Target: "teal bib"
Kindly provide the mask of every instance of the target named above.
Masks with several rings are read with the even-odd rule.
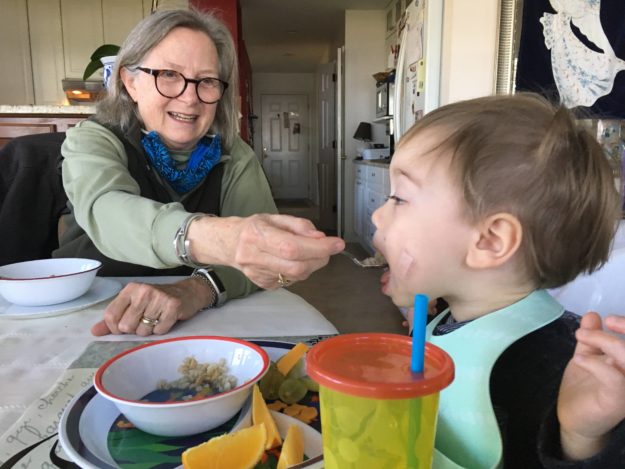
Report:
[[[455,367],[455,379],[440,395],[438,420],[433,469],[463,468],[486,469],[501,467],[503,453],[502,440],[490,397],[490,377],[493,366],[499,357],[512,343],[560,317],[565,309],[545,291],[539,289],[515,304],[481,317],[447,334],[435,336],[431,333],[448,311],[441,313],[427,327],[427,340],[443,349],[452,357]]]

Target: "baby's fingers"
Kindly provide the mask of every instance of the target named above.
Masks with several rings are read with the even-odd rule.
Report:
[[[574,355],[587,356],[591,354],[601,357],[606,357],[613,361],[621,370],[625,370],[625,340],[621,338],[600,330],[579,329],[576,333],[578,344]]]
[[[595,377],[600,382],[609,389],[618,390],[622,395],[625,388],[625,374],[622,368],[616,367],[612,358],[608,358],[595,355],[580,355],[575,355],[573,359],[577,365]]]
[[[605,322],[606,326],[611,330],[615,332],[625,334],[625,316],[612,315],[605,318]]]
[[[581,319],[580,327],[576,332],[576,337],[578,341],[575,350],[575,354],[587,354],[602,353],[593,344],[583,340],[583,338],[588,336],[588,334],[597,331],[601,331],[602,324],[601,323],[601,317],[595,312],[588,312]]]

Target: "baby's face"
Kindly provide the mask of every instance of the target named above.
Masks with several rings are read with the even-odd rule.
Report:
[[[372,220],[377,229],[373,243],[389,262],[390,278],[383,290],[399,306],[411,306],[415,292],[426,294],[431,298],[453,296],[460,282],[470,238],[476,234],[463,215],[465,209],[461,192],[450,173],[450,156],[438,150],[427,152],[437,141],[435,131],[424,131],[409,141],[402,144],[393,156],[390,168],[391,194],[385,204],[374,212]]]

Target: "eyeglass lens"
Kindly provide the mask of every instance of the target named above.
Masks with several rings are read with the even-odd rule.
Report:
[[[160,70],[156,76],[156,86],[158,91],[164,96],[170,98],[174,98],[179,96],[185,91],[186,87],[189,82],[196,85],[196,91],[199,99],[205,103],[215,103],[221,98],[225,90],[224,84],[218,79],[209,77],[199,80],[194,80],[188,79],[178,72],[170,70]]]

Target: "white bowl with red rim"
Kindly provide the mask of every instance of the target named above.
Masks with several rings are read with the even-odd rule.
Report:
[[[70,301],[75,299],[87,292],[93,283],[97,272],[102,265],[100,261],[82,258],[55,258],[21,262],[0,266],[0,294],[8,301],[14,304],[24,306],[42,306],[53,305]]]
[[[270,363],[267,353],[258,345],[239,339],[214,336],[188,336],[155,341],[132,348],[115,356],[99,367],[94,378],[94,386],[101,396],[114,403],[122,414],[136,427],[148,433],[164,436],[187,436],[211,430],[226,422],[240,410],[252,391],[252,387],[266,372]],[[224,358],[228,369],[227,373],[236,377],[236,386],[231,390],[189,401],[145,402],[143,398],[157,389],[159,381],[173,382],[182,376],[178,370],[183,361],[192,356],[200,363],[217,363]]]

